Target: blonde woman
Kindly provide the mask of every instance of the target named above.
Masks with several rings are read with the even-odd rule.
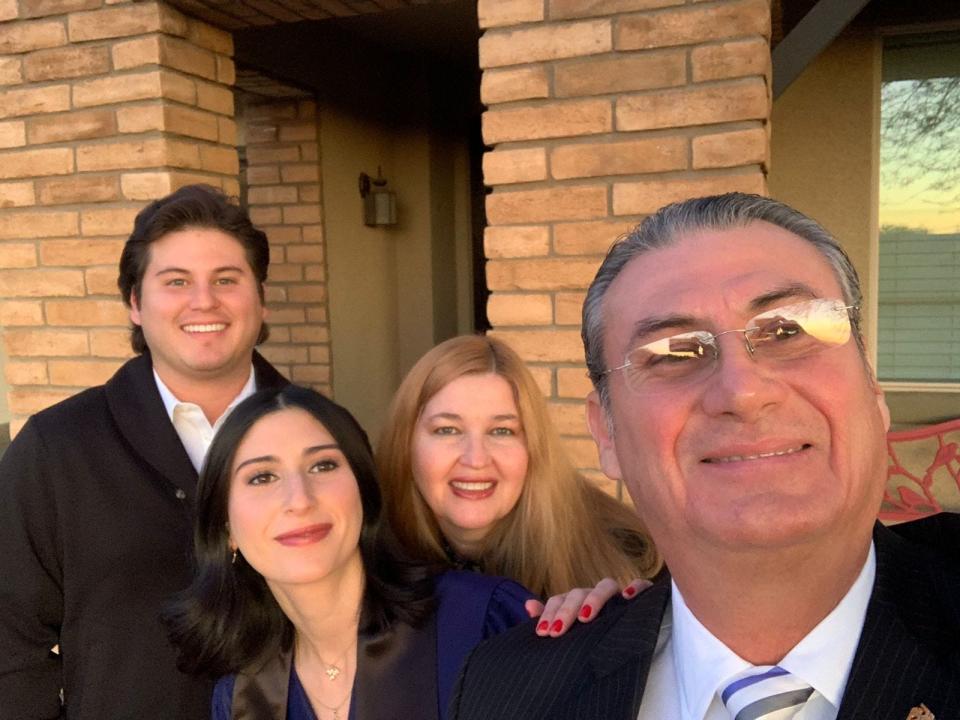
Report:
[[[468,568],[511,578],[540,596],[557,595],[573,587],[593,586],[606,577],[623,584],[638,576],[651,577],[660,569],[660,558],[633,511],[589,482],[574,469],[566,455],[535,380],[518,355],[501,340],[484,336],[460,336],[441,343],[423,356],[410,371],[396,393],[380,441],[377,459],[386,512],[403,546],[417,558],[441,566]],[[552,611],[563,599],[555,600],[537,627],[541,634],[561,632],[570,621],[570,611],[587,620],[592,618],[609,593],[601,593],[572,600],[567,613],[555,616]],[[628,585],[624,594],[633,595],[641,584]]]

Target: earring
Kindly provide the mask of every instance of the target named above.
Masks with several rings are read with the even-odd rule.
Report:
[[[232,553],[231,562],[232,566],[236,564],[238,554],[238,550],[234,549]]]

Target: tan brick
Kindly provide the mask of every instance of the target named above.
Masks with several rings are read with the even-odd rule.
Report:
[[[12,413],[21,414],[31,414],[36,413],[68,398],[73,393],[48,389],[25,389],[13,388],[8,394],[8,404]]]
[[[303,266],[299,264],[280,263],[276,264],[271,263],[269,271],[271,282],[279,283],[303,281]]]
[[[102,6],[102,0],[21,0],[22,17],[38,17],[63,14],[96,8]]]
[[[14,20],[19,17],[19,9],[17,0],[0,0],[0,21]]]
[[[317,128],[315,122],[302,122],[304,123],[286,124],[282,125],[279,129],[279,141],[284,142],[311,141],[315,141],[317,137]]]
[[[81,231],[84,236],[128,235],[133,227],[134,219],[140,208],[131,208],[85,209],[81,211]]]
[[[63,22],[55,21],[19,21],[12,23],[0,25],[0,55],[5,55],[30,52],[36,50],[65,45],[67,39]]]
[[[617,50],[630,50],[703,43],[711,41],[755,35],[770,37],[770,0],[740,0],[704,6],[692,6],[659,12],[624,16],[619,18],[615,35],[615,46]]]
[[[686,83],[686,53],[682,51],[667,51],[667,52],[620,56],[608,59],[595,59],[559,64],[555,70],[555,92],[558,97],[581,96],[600,94],[608,94],[682,85]]]
[[[324,265],[320,264],[309,264],[304,266],[304,280],[312,282],[326,282],[327,280],[326,269]]]
[[[480,28],[486,28],[509,25],[514,25],[526,22],[533,22],[544,19],[544,5],[543,0],[478,0],[477,9]]]
[[[552,379],[553,373],[550,367],[534,365],[528,365],[528,369],[533,377],[542,394],[546,397],[552,396]]]
[[[261,121],[293,120],[298,118],[298,107],[296,103],[271,100],[261,104],[254,104],[250,105],[246,108],[245,115],[248,120],[252,122]]]
[[[545,290],[578,289],[586,288],[593,278],[600,263],[599,259],[595,260],[580,260],[565,258],[547,258],[543,259],[508,260],[488,260],[486,267],[488,287],[492,290]]]
[[[526,226],[508,227],[500,226],[487,226],[484,230],[484,248],[485,256],[490,258],[530,257],[547,255],[549,251],[549,230],[547,226]]]
[[[93,171],[135,169],[170,165],[182,167],[196,167],[199,163],[199,153],[195,145],[173,141],[166,138],[153,138],[153,139],[80,146],[77,150],[77,168],[81,171]]]
[[[302,161],[300,150],[297,146],[279,146],[273,145],[260,147],[254,146],[248,146],[247,151],[247,159],[250,166],[280,163],[297,162]]]
[[[248,201],[251,205],[274,204],[283,204],[296,203],[298,199],[297,188],[293,186],[285,185],[270,186],[250,188],[248,192]]]
[[[562,223],[554,226],[554,234],[553,249],[560,255],[586,255],[605,254],[615,240],[620,236],[628,232],[635,226],[635,222],[625,221],[604,221],[577,223]]]
[[[41,297],[80,296],[84,294],[83,277],[82,272],[76,270],[20,269],[0,271],[0,296],[9,297]]]
[[[199,149],[200,157],[200,166],[202,170],[229,175],[236,175],[239,171],[239,159],[236,148],[221,146],[200,145]]]
[[[48,384],[47,363],[44,361],[10,361],[6,363],[5,372],[5,377],[8,384],[21,386],[30,385],[44,385]]]
[[[495,185],[543,180],[547,178],[546,152],[544,148],[526,148],[514,150],[496,150],[484,154],[483,161],[483,172],[485,185]]]
[[[123,70],[146,65],[159,65],[161,60],[160,41],[160,36],[155,35],[116,43],[111,48],[113,65],[115,70]]]
[[[117,125],[112,110],[86,110],[30,119],[27,124],[27,133],[31,144],[41,144],[82,139],[88,139],[111,136],[117,132]]]
[[[115,267],[119,259],[124,242],[123,240],[109,240],[91,238],[82,240],[72,239],[63,239],[45,240],[40,243],[40,254],[41,262],[47,266],[88,266],[101,264],[111,264]],[[117,274],[114,270],[114,282]]]
[[[548,405],[551,418],[558,432],[562,435],[590,435],[586,422],[585,409],[583,402],[562,402],[552,401]]]
[[[607,189],[605,185],[583,185],[579,186],[564,186],[533,190],[508,192],[496,192],[486,197],[487,220],[491,224],[515,224],[535,222],[592,219],[607,216]]]
[[[511,326],[534,325],[542,326],[551,324],[552,318],[552,306],[550,294],[513,294],[495,293],[488,298],[487,313],[491,323],[494,327]]]
[[[245,136],[246,144],[250,145],[276,142],[279,134],[279,124],[273,123],[266,124],[262,121],[254,124],[247,124],[245,128]]]
[[[302,323],[306,321],[306,315],[303,308],[283,307],[271,307],[268,321],[272,328],[279,325]]]
[[[693,86],[683,89],[677,89],[618,98],[616,112],[618,130],[639,130],[700,125],[745,120],[766,119],[769,109],[768,88],[762,79],[756,78],[706,86]]]
[[[234,113],[234,95],[230,88],[217,84],[210,83],[202,81],[196,81],[197,101],[197,105],[202,108],[224,115],[232,116]]]
[[[232,118],[217,117],[218,127],[218,139],[220,143],[232,146],[238,145],[238,127],[236,122]]]
[[[550,163],[552,176],[558,179],[658,172],[683,169],[687,167],[687,141],[684,137],[672,136],[622,142],[574,144],[557,147],[551,153]]]
[[[64,360],[52,360],[48,362],[50,383],[54,386],[68,386],[91,387],[103,384],[112,377],[122,364],[120,360],[108,361],[88,360],[84,361]]]
[[[23,147],[26,143],[26,125],[24,121],[9,121],[5,122],[0,122],[0,149],[18,147]]]
[[[159,70],[146,72],[117,75],[76,83],[73,89],[73,104],[78,107],[86,107],[161,97],[161,82]]]
[[[35,326],[43,324],[42,302],[38,301],[14,300],[4,300],[0,305],[0,326],[7,328],[15,326]]]
[[[307,326],[305,327],[295,327],[291,328],[291,341],[301,343],[325,343],[330,341],[329,327],[321,326]]]
[[[563,25],[551,24],[513,30],[500,30],[488,31],[479,39],[479,59],[481,68],[487,68],[581,56],[608,52],[612,50],[612,21],[608,19],[582,21]]]
[[[0,57],[0,85],[13,85],[23,83],[23,77],[22,62],[20,57]]]
[[[734,174],[730,173],[689,178],[665,179],[615,184],[613,188],[613,208],[615,214],[651,214],[666,204],[690,198],[736,191],[760,194],[764,192],[764,175],[758,171],[744,174]]]
[[[770,72],[771,58],[769,42],[761,37],[746,40],[696,47],[691,52],[692,79],[696,82],[759,75],[767,76]]]
[[[133,200],[146,200],[164,196],[172,192],[173,184],[170,172],[145,172],[143,173],[124,173],[120,178],[120,186],[123,197]]]
[[[286,253],[286,257],[289,262],[298,263],[323,262],[324,258],[324,247],[320,244],[305,244],[288,247]]]
[[[24,182],[12,182],[0,183],[0,208],[21,207],[32,206],[36,204],[36,196],[34,190],[34,184],[30,181]]]
[[[301,159],[305,161],[319,162],[319,144],[315,142],[309,143],[301,143],[299,147]]]
[[[68,30],[70,41],[75,42],[130,36],[160,31],[162,27],[158,3],[138,3],[115,8],[110,8],[68,15]]]
[[[84,278],[87,295],[101,295],[116,296],[118,290],[117,283],[117,263],[114,262],[107,266],[90,267],[84,271]]]
[[[48,205],[97,202],[105,202],[120,199],[120,192],[118,180],[115,175],[105,176],[97,176],[79,175],[42,181],[38,183],[40,200],[41,204]]]
[[[130,343],[130,334],[128,330],[110,329],[90,329],[90,355],[97,357],[104,357],[123,358],[133,355]]]
[[[483,72],[481,83],[481,101],[487,105],[523,99],[542,98],[549,97],[550,91],[546,67],[539,65],[515,69],[487,70]]]
[[[309,359],[311,363],[318,363],[329,364],[330,360],[330,349],[329,345],[309,346]],[[325,313],[325,308],[319,308],[317,311]]]
[[[527,362],[583,362],[583,350],[579,331],[567,330],[530,330],[503,331],[497,330],[490,334],[506,342]]]
[[[692,142],[693,164],[694,169],[729,167],[753,164],[765,164],[768,157],[768,139],[766,131],[763,127],[694,137]]]
[[[126,326],[128,322],[128,309],[118,300],[89,300],[45,301],[45,315],[49,326],[108,326],[115,325]]]
[[[108,49],[103,47],[80,46],[82,47],[67,46],[67,47],[38,51],[27,56],[24,60],[24,72],[28,81],[42,81],[102,74],[110,71],[110,55]]]
[[[570,101],[548,104],[539,106],[489,110],[482,115],[483,138],[487,144],[492,145],[507,141],[539,139],[602,133],[612,131],[612,114],[610,101],[603,99],[596,100]]]
[[[585,297],[585,293],[575,292],[562,292],[554,294],[554,322],[558,325],[574,325],[579,326],[581,322],[582,305]]]
[[[314,365],[297,365],[292,368],[292,380],[296,383],[304,383],[329,382],[332,369],[327,365],[312,364]]]
[[[166,36],[162,36],[160,40],[160,54],[161,62],[165,65],[188,74],[195,75],[212,80],[217,80],[217,66],[214,54],[189,42]]]
[[[216,80],[224,85],[231,86],[235,85],[236,81],[236,76],[235,63],[230,58],[220,55],[216,55]]]
[[[288,301],[296,303],[318,303],[325,302],[327,298],[327,289],[325,285],[313,283],[305,283],[288,287]]]
[[[175,105],[167,105],[163,107],[164,129],[170,132],[190,137],[194,137],[212,141],[217,141],[219,134],[218,117],[211,113]]]
[[[280,170],[283,183],[314,183],[319,182],[319,166],[314,163],[305,163],[303,164],[284,164]]]
[[[314,242],[318,243],[324,241],[324,235],[323,226],[319,224],[308,224],[302,226],[302,240],[309,243]]]
[[[37,266],[36,249],[35,243],[20,243],[4,242],[0,244],[0,268],[28,268]]]
[[[266,345],[261,347],[260,351],[267,360],[273,364],[298,364],[308,362],[308,352],[306,348],[277,345]]]
[[[199,21],[190,19],[186,29],[185,37],[192,42],[202,47],[222,55],[232,56],[234,52],[233,37],[231,33]]]
[[[70,108],[70,88],[66,85],[57,85],[34,88],[12,89],[0,93],[0,119],[38,114],[58,112]]]
[[[256,225],[261,227],[267,225],[278,224],[282,222],[282,209],[275,207],[253,207],[249,209],[249,214],[252,222]],[[272,238],[272,234],[268,231],[268,235]],[[300,236],[298,231],[298,241]],[[277,242],[282,242],[278,239]]]
[[[4,334],[4,341],[8,356],[13,357],[39,357],[43,356],[62,357],[86,355],[88,351],[87,336],[87,331],[65,330],[29,329],[7,329]]]
[[[616,14],[683,4],[684,0],[550,0],[550,18],[555,20]]]
[[[120,133],[141,133],[164,129],[164,123],[165,105],[158,103],[143,104],[126,106],[117,108],[116,112],[117,128]]]
[[[320,205],[316,204],[309,204],[307,205],[286,206],[282,208],[283,220],[283,224],[292,224],[317,223],[322,221],[322,210]]]
[[[302,227],[280,226],[267,226],[266,224],[254,221],[269,237],[271,245],[282,245],[290,243],[298,243],[305,240]],[[251,216],[255,212],[264,211],[272,213],[276,211],[277,222],[281,217],[281,212],[279,208],[250,208]]]
[[[160,70],[160,81],[162,97],[187,104],[193,105],[197,104],[197,85],[193,80],[178,73],[166,70]]]
[[[75,235],[79,229],[77,212],[25,211],[0,213],[0,239],[14,239],[21,240],[31,238],[59,237]]]

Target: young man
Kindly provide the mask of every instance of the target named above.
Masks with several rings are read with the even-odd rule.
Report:
[[[754,196],[735,194],[680,202],[656,212],[610,251],[584,301],[583,337],[594,391],[588,399],[588,420],[606,474],[623,479],[669,570],[632,604],[620,603],[558,641],[537,644],[520,629],[484,645],[468,662],[455,703],[457,718],[676,720],[890,719],[960,717],[960,521],[950,513],[890,530],[875,523],[886,478],[885,434],[890,420],[883,396],[866,359],[859,326],[861,296],[855,271],[836,241],[816,223],[778,202]]]
[[[263,291],[269,260],[268,238],[214,188],[190,185],[141,210],[120,259],[118,285],[130,312],[135,356],[103,386],[85,391],[30,418],[0,461],[0,676],[0,718],[209,718],[209,683],[179,673],[159,619],[161,608],[190,578],[192,502],[199,468],[218,425],[234,406],[256,389],[287,383],[253,348],[266,337]]]

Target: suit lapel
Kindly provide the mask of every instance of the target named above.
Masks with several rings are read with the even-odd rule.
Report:
[[[955,569],[935,566],[937,561],[922,549],[896,536],[889,530],[878,525],[874,534],[877,557],[877,574],[864,625],[837,719],[905,720],[911,708],[925,703],[937,718],[960,718],[960,652],[957,647],[957,617],[960,586]]]
[[[569,717],[584,718],[606,718],[612,720],[634,720],[637,716],[650,669],[671,587],[669,575],[663,571],[653,586],[628,603],[626,610],[594,648],[589,659],[595,682],[578,697],[577,708]]]
[[[145,353],[126,363],[104,386],[107,402],[121,435],[140,457],[172,484],[184,492],[190,501],[194,500],[197,474],[167,414],[155,382],[149,354]]]

